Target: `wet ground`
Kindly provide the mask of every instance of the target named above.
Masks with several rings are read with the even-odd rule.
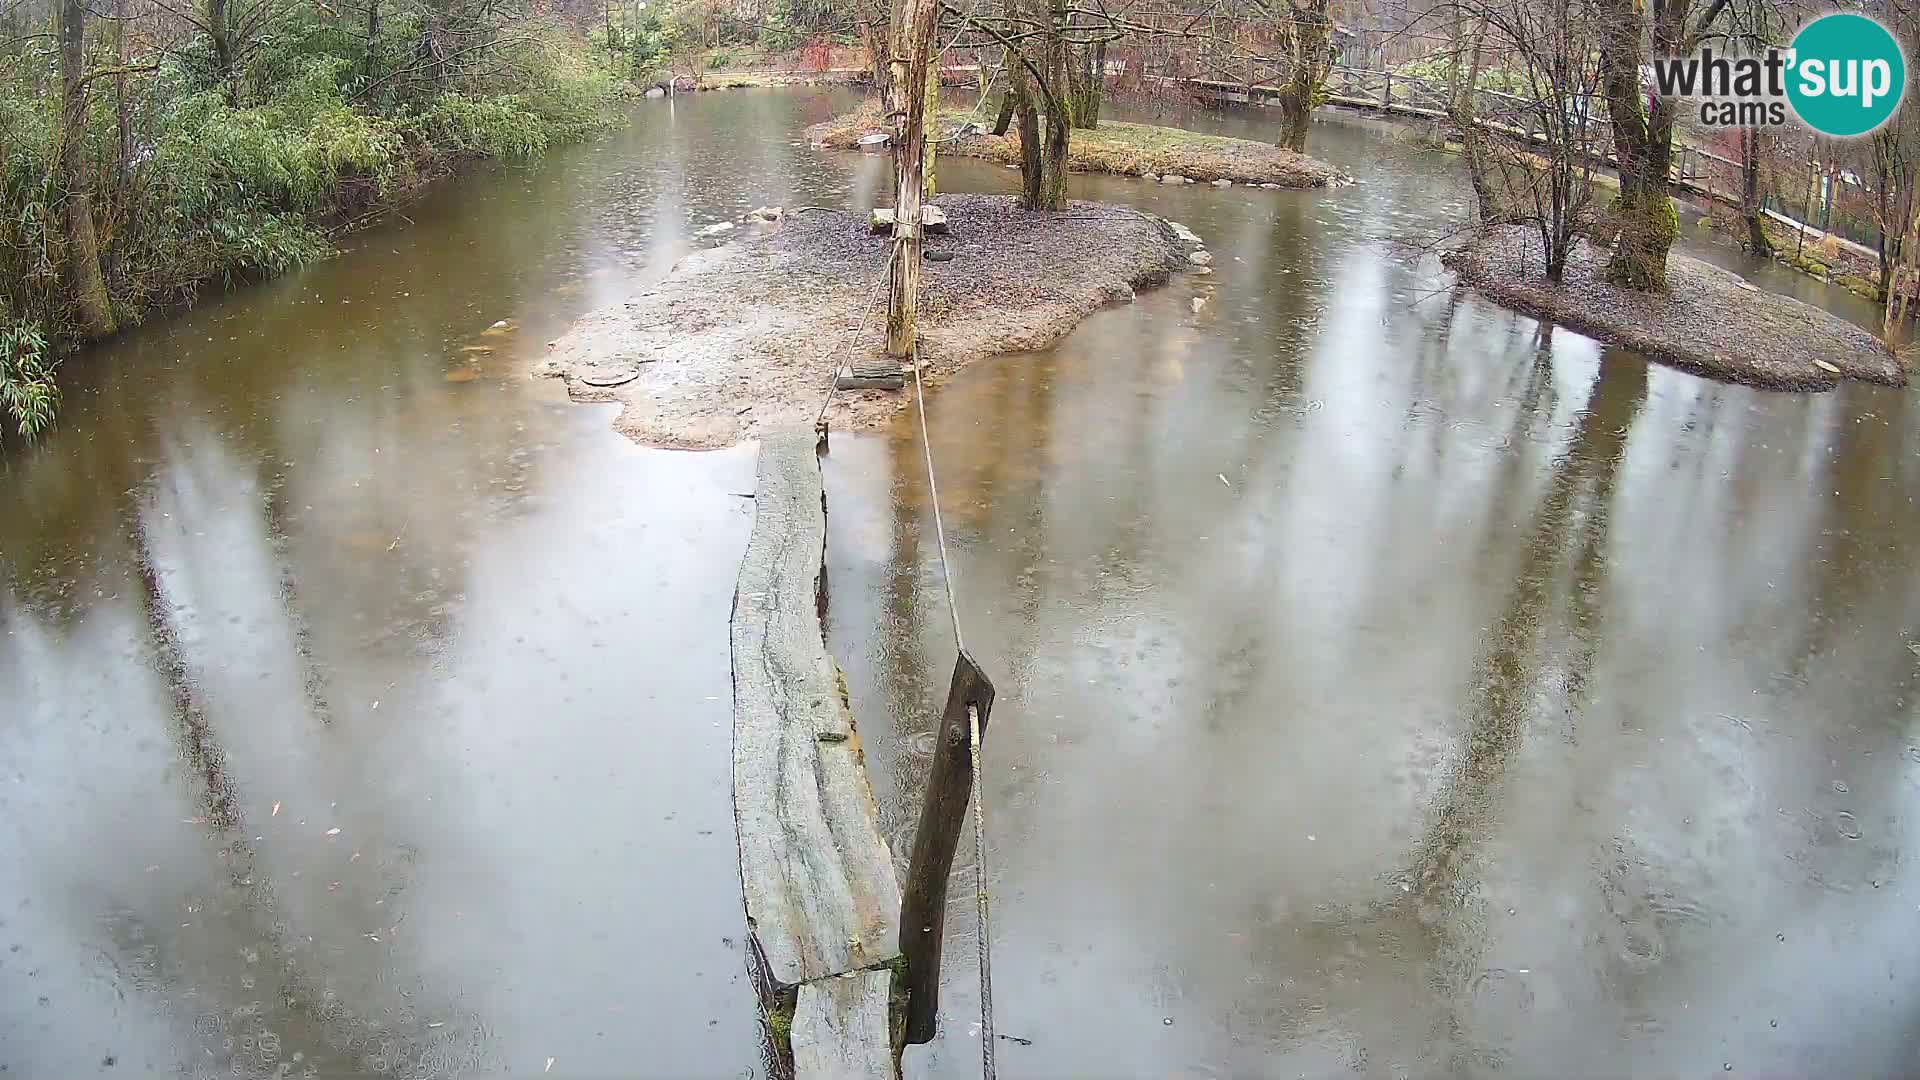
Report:
[[[1207,238],[1219,270],[1097,316],[1056,350],[977,365],[928,398],[968,643],[1001,684],[987,755],[997,1013],[1006,1075],[1908,1075],[1920,1044],[1920,891],[1907,870],[1920,772],[1917,422],[1910,395],[1861,387],[1800,398],[1702,383],[1447,291],[1378,241],[1465,209],[1455,165],[1368,123],[1320,124],[1312,152],[1369,180],[1331,193],[1218,191],[1076,176],[1075,193],[1171,214]],[[739,91],[642,105],[629,132],[538,166],[453,183],[342,258],[160,323],[68,368],[66,422],[44,445],[0,460],[0,1066],[9,1076],[542,1073],[741,1076],[758,1070],[728,798],[727,604],[749,521],[747,452],[646,452],[610,432],[610,414],[512,377],[569,319],[667,267],[701,226],[760,205],[867,205],[881,186],[880,159],[812,154],[797,134],[848,99],[809,91]],[[831,625],[897,850],[916,803],[927,726],[953,658],[912,418],[880,436],[837,436],[829,457]],[[907,1059],[913,1076],[977,1075],[971,920],[956,903],[942,1041]],[[948,187],[1004,191],[1013,173],[957,160],[940,166]],[[1862,319],[1857,301],[1790,274],[1747,272]]]

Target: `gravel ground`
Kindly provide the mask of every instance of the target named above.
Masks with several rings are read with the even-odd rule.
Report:
[[[1241,184],[1267,184],[1288,188],[1316,188],[1349,181],[1340,171],[1320,161],[1271,144],[1145,124],[1105,121],[1096,129],[1073,131],[1069,143],[1069,169],[1139,176],[1175,174],[1200,183],[1226,179]],[[1002,164],[1018,164],[1021,143],[1015,130],[1002,137],[979,132],[972,126],[979,118],[969,114],[942,111],[937,128],[941,131],[938,153],[987,159]],[[888,131],[877,104],[869,102],[856,110],[808,128],[809,143],[839,149],[856,148],[862,135]]]
[[[1486,229],[1442,259],[1465,282],[1499,302],[1611,344],[1632,349],[1660,362],[1707,377],[1769,389],[1811,391],[1832,389],[1842,377],[1893,386],[1907,385],[1903,366],[1872,333],[1796,299],[1760,290],[1735,274],[1679,253],[1669,255],[1667,293],[1647,294],[1616,288],[1603,280],[1607,252],[1582,241],[1568,263],[1561,286],[1553,286],[1543,277],[1543,249],[1537,232],[1521,225]]]
[[[761,429],[811,427],[832,371],[846,362],[880,354],[884,335],[884,272],[891,239],[868,234],[865,217],[836,211],[806,211],[772,225],[749,224],[736,242],[690,255],[661,284],[584,317],[553,343],[534,374],[564,378],[576,401],[620,401],[625,407],[615,427],[644,445],[713,449],[754,437]],[[953,258],[922,265],[921,355],[931,383],[984,356],[1046,347],[1104,304],[1131,299],[1137,287],[1163,283],[1194,248],[1160,220],[1130,209],[1076,202],[1062,214],[1028,214],[1001,196],[949,195],[935,201],[948,215],[952,235],[928,238],[928,249]],[[836,394],[827,419],[838,428],[876,427],[905,403],[907,396],[891,391],[844,391]]]

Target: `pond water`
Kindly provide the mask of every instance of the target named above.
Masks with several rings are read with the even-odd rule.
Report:
[[[1384,125],[1341,119],[1316,126],[1314,151],[1364,178],[1332,193],[1224,191],[1075,176],[1075,193],[1170,214],[1206,237],[1218,268],[1098,315],[1054,350],[976,365],[927,399],[967,642],[1001,686],[986,758],[998,1025],[1008,1074],[1284,1075],[1902,1073],[1920,1041],[1919,887],[1904,873],[1920,773],[1915,417],[1908,394],[1860,387],[1800,398],[1725,387],[1655,367],[1453,292],[1384,240],[1465,212],[1457,168]],[[522,369],[571,318],[665,272],[702,226],[765,204],[869,206],[884,187],[883,160],[810,152],[799,129],[849,103],[843,91],[746,91],[640,104],[628,129],[540,164],[451,182],[332,262],[206,303],[68,365],[61,430],[0,462],[0,1068],[14,1075],[542,1073],[737,1076],[759,1072],[730,814],[728,605],[750,518],[751,450],[685,454],[637,449]],[[831,627],[898,854],[953,653],[913,416],[885,433],[836,436],[829,457]],[[972,923],[955,903],[941,1041],[908,1055],[909,1075],[976,1075]],[[946,160],[946,188],[1006,191],[1014,173]],[[1742,270],[1864,319],[1849,298],[1766,266]],[[1193,121],[1258,134],[1259,112]],[[972,850],[964,843],[955,896],[970,896]]]

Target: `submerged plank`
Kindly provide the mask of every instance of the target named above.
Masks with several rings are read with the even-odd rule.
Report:
[[[769,436],[761,444],[755,501],[756,518],[737,583],[731,630],[734,677],[734,792],[748,924],[772,981],[784,987],[872,966],[897,956],[900,893],[838,671],[826,652],[820,620],[825,532],[824,494],[813,433]]]
[[[795,1080],[890,1080],[894,1076],[888,1028],[890,973],[885,970],[865,971],[805,984],[800,988],[793,1022],[790,1028]]]

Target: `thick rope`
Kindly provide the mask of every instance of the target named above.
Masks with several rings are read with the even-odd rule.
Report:
[[[991,948],[980,721],[977,705],[968,704],[974,835],[976,846],[976,901],[978,924],[977,944],[980,990],[983,1080],[996,1080],[996,1038],[994,1028],[991,971]],[[923,386],[923,371],[916,344],[911,356],[917,409],[939,554],[957,651],[965,651],[958,609],[952,565],[949,559],[928,428]]]
[[[991,942],[989,915],[988,880],[984,826],[981,739],[978,708],[970,704],[967,709],[970,728],[970,742],[973,776],[973,813],[976,848],[976,898],[979,929],[977,940],[982,1032],[982,1063],[984,1080],[996,1080],[995,1048],[996,1044],[992,1003]]]
[[[912,365],[920,428],[939,553],[957,651],[965,651],[954,585],[954,577],[948,555],[929,438],[923,389],[923,371],[916,342],[910,357]]]
[[[863,330],[871,314],[879,292],[879,287],[886,279],[885,271],[877,273],[868,295],[867,302],[859,321],[844,337],[835,340],[822,355],[821,362],[826,363],[828,368],[827,381],[821,404],[814,421],[815,431],[819,428],[838,388],[838,371],[834,356]]]

